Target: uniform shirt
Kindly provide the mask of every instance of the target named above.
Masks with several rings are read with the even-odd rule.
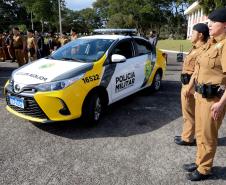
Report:
[[[35,43],[34,45],[35,41],[34,37],[29,38],[28,36],[27,41],[27,48],[35,48]]]
[[[185,59],[183,63],[182,74],[187,74],[192,75],[195,69],[195,65],[197,60],[201,53],[202,52],[204,51],[204,45],[206,44],[200,43],[197,44],[193,46],[193,47],[188,54]]]
[[[213,38],[213,41],[208,43],[204,52],[202,53],[197,62],[197,68],[196,81],[198,84],[219,85],[226,85],[226,34],[221,34],[223,35]]]
[[[13,39],[13,47],[16,49],[23,49],[23,40],[21,36],[22,35],[17,35],[15,36],[14,34]]]
[[[61,38],[60,40],[61,46],[66,45],[64,44],[68,43],[68,39],[66,38]]]
[[[75,36],[71,36],[71,41],[72,41],[77,39],[77,35],[73,35]]]

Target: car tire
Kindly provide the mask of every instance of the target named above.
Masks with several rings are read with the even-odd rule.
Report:
[[[92,93],[94,94],[89,95],[89,98],[88,96],[85,102],[85,105],[83,107],[82,120],[86,125],[93,126],[97,124],[102,116],[104,108],[104,104],[102,99],[101,98],[97,93]]]
[[[161,71],[157,71],[155,75],[151,86],[151,90],[155,92],[160,90],[162,82],[162,76],[160,72]]]

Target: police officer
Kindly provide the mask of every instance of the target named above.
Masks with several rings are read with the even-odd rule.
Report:
[[[150,33],[149,42],[154,46],[156,46],[158,41],[157,35],[156,31],[151,31]]]
[[[196,102],[195,113],[195,131],[197,143],[197,148],[196,159],[195,163],[187,164],[184,165],[183,168],[191,173],[188,174],[187,179],[193,181],[199,181],[208,178],[210,174],[217,146],[218,130],[220,128],[223,118],[225,114],[226,96],[226,92],[224,91],[226,83],[226,8],[219,8],[212,12],[209,16],[209,23],[208,23],[210,35],[212,38],[208,43],[205,50],[201,55],[197,62],[197,67],[195,71],[194,77],[195,81],[195,98]],[[190,92],[191,88],[190,87],[187,91],[188,94]]]
[[[69,40],[68,40],[66,32],[63,32],[61,37],[60,42],[61,46],[62,46],[69,42]]]
[[[6,56],[4,48],[4,46],[5,46],[3,33],[4,32],[0,31],[0,59],[1,61],[5,61],[6,60]]]
[[[54,35],[54,32],[52,31],[51,30],[48,34],[48,38],[49,36],[48,41],[48,46],[50,54],[49,52],[50,55],[53,51],[57,50],[57,49],[59,45],[57,40]]]
[[[36,50],[37,54],[37,59],[41,58],[46,56],[46,46],[44,42],[44,38],[43,38],[42,34],[37,31],[35,31],[35,37],[37,44],[37,52]]]
[[[37,47],[36,40],[34,36],[34,31],[32,30],[28,30],[27,33],[27,44],[28,60],[30,61],[34,61],[36,59],[37,55]]]
[[[71,29],[71,41],[76,40],[78,37],[75,29]]]
[[[25,64],[24,55],[23,53],[24,45],[22,36],[20,34],[19,29],[18,27],[14,27],[13,30],[13,46],[15,50],[15,55],[17,62],[19,66],[19,67]]]
[[[5,41],[8,53],[11,60],[11,62],[15,62],[15,51],[13,45],[13,34],[11,30],[10,29],[8,36],[6,37],[6,41]]]
[[[193,45],[193,46],[189,53],[185,59],[183,65],[181,77],[182,86],[181,93],[181,100],[183,119],[183,130],[181,136],[175,136],[174,142],[179,145],[191,145],[194,143],[195,127],[195,100],[193,95],[186,99],[183,93],[185,89],[186,89],[188,85],[195,68],[195,64],[197,59],[200,54],[200,53],[204,51],[204,46],[207,41],[209,37],[209,30],[207,25],[202,23],[197,23],[193,28],[192,36],[191,41]]]

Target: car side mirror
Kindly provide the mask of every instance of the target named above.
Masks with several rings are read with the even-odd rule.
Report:
[[[111,61],[114,63],[121,63],[126,61],[126,57],[122,55],[117,54],[113,54],[111,57]]]

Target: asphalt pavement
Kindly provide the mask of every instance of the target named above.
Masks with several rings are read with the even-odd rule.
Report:
[[[105,115],[98,125],[94,127],[86,127],[77,121],[65,122],[46,124],[34,124],[11,114],[5,110],[5,100],[1,91],[0,96],[0,184],[5,185],[119,185],[179,185],[186,184],[215,185],[221,185],[226,184],[226,130],[225,119],[219,133],[219,144],[215,158],[213,171],[213,175],[210,179],[196,183],[190,182],[186,180],[186,173],[182,169],[182,165],[186,163],[194,162],[196,149],[196,146],[177,146],[173,141],[173,137],[180,134],[182,129],[182,122],[180,102],[180,90],[181,86],[179,79],[181,68],[181,63],[175,62],[175,54],[168,54],[168,60],[167,71],[163,83],[162,89],[156,93],[151,93],[148,89],[131,96],[110,106]],[[17,65],[14,63],[4,62],[0,62],[0,89],[2,90],[4,83],[8,78]]]

